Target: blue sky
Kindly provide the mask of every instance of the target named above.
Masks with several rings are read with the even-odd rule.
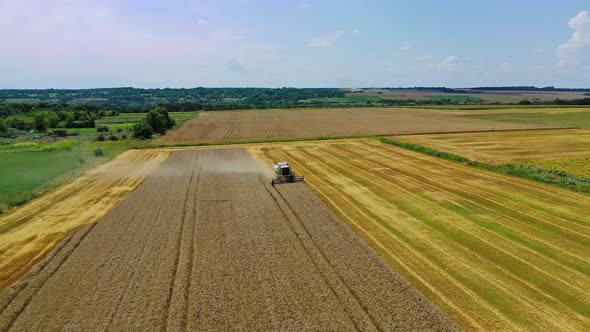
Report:
[[[198,1],[180,0],[161,1],[122,0],[0,0],[0,88],[83,88],[121,86],[153,87],[238,86],[354,87],[373,86],[443,86],[458,87],[498,85],[553,85],[563,87],[590,87],[590,1],[528,1],[409,0],[405,1],[261,0]]]

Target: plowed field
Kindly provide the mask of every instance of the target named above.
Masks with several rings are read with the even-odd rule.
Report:
[[[399,136],[393,138],[398,140],[416,143],[469,158],[469,159],[499,164],[514,161],[523,160],[586,156],[590,156],[590,130],[565,129],[561,130],[519,131],[507,132],[469,133],[455,134],[433,135]]]
[[[57,245],[61,241],[81,227],[98,219],[122,200],[125,196],[142,182],[144,178],[167,158],[169,152],[159,151],[135,150],[126,152],[115,159],[88,172],[74,181],[42,196],[6,215],[0,217],[0,291],[20,277]]]
[[[452,330],[456,328],[448,320],[321,203],[319,199],[302,184],[287,185],[274,189],[260,165],[242,149],[210,150],[175,152],[132,193],[97,222],[87,226],[61,244],[51,255],[20,281],[0,295],[0,331],[65,330],[256,330],[260,331],[277,330]]]
[[[155,141],[159,144],[167,144],[197,142],[253,140],[320,137],[367,135],[384,135],[451,132],[541,128],[545,126],[525,124],[515,124],[482,120],[453,115],[444,112],[431,110],[402,109],[360,108],[356,109],[287,110],[222,111],[200,113],[198,117],[189,121],[177,130]]]
[[[369,140],[342,141],[285,144],[280,146],[251,148],[253,152],[268,160],[288,160],[306,179],[307,183],[333,211],[347,223],[393,266],[434,302],[465,328],[472,330],[590,330],[590,196],[522,179],[499,175]]]

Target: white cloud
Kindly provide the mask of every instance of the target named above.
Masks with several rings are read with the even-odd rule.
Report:
[[[423,55],[419,57],[416,59],[420,61],[434,60],[436,57],[433,55]]]
[[[454,72],[458,70],[458,66],[460,61],[460,58],[456,56],[448,56],[444,61],[440,62],[436,65],[439,70]]]
[[[496,71],[500,73],[509,73],[514,71],[515,69],[514,65],[508,62],[504,62],[496,68]]]
[[[413,47],[410,45],[405,45],[399,48],[401,49],[399,50],[403,51],[407,51],[411,49]]]
[[[543,48],[539,48],[535,49],[535,52],[538,53],[544,53],[545,51],[545,49]]]
[[[309,4],[301,4],[297,7],[300,9],[307,9],[313,6]]]
[[[216,25],[215,29],[203,29],[203,21],[164,16],[141,16],[131,17],[123,14],[115,1],[69,0],[55,0],[50,3],[36,0],[22,0],[11,2],[0,1],[0,40],[13,47],[0,51],[0,87],[91,87],[112,85],[157,86],[235,85],[240,82],[223,69],[231,67],[239,71],[239,61],[229,62],[223,57],[230,55],[244,61],[258,71],[264,67],[255,65],[267,63],[279,54],[278,45],[255,42],[242,32],[226,27]],[[153,21],[157,21],[165,28],[153,29]]]
[[[210,23],[207,20],[199,19],[197,22],[198,25],[207,25]]]
[[[582,51],[590,45],[590,14],[588,11],[582,10],[574,17],[569,20],[568,25],[575,30],[570,39],[557,48],[558,66],[563,67],[569,66],[574,67],[579,66],[583,56]]]
[[[320,36],[314,38],[309,42],[307,46],[309,47],[316,48],[325,48],[334,45],[335,41],[342,37],[345,33],[342,31],[336,31],[326,35]]]
[[[360,34],[361,31],[358,29],[356,28],[351,31],[353,35],[354,34]]]

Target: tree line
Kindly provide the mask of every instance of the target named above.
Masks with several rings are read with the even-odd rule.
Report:
[[[14,104],[4,104],[0,103],[0,133],[4,133],[18,131],[28,131],[35,130],[40,132],[44,132],[48,129],[53,128],[94,128],[96,120],[106,116],[115,116],[119,114],[117,111],[108,110],[104,110],[92,105],[74,105],[45,103],[31,104],[26,103]]]
[[[0,101],[26,101],[30,103],[44,102],[77,105],[95,105],[101,108],[115,110],[121,112],[148,112],[156,106],[163,105],[171,107],[181,111],[237,109],[299,107],[306,106],[306,100],[322,98],[345,97],[345,90],[328,88],[301,89],[295,88],[206,88],[174,89],[168,88],[158,89],[116,88],[101,89],[62,90],[58,89],[36,90],[0,90]]]

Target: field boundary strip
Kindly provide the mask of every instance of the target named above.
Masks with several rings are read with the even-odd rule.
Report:
[[[546,127],[532,128],[510,129],[473,130],[457,131],[439,131],[412,133],[381,134],[363,135],[335,136],[326,136],[310,137],[275,139],[247,140],[225,141],[195,142],[163,144],[150,144],[140,147],[135,149],[152,149],[163,148],[186,147],[198,147],[236,145],[275,143],[303,142],[316,141],[342,140],[351,139],[376,138],[396,136],[407,136],[430,135],[481,133],[531,131],[542,131],[561,130],[582,129],[579,127],[568,126],[570,127],[559,126],[555,127]]]

